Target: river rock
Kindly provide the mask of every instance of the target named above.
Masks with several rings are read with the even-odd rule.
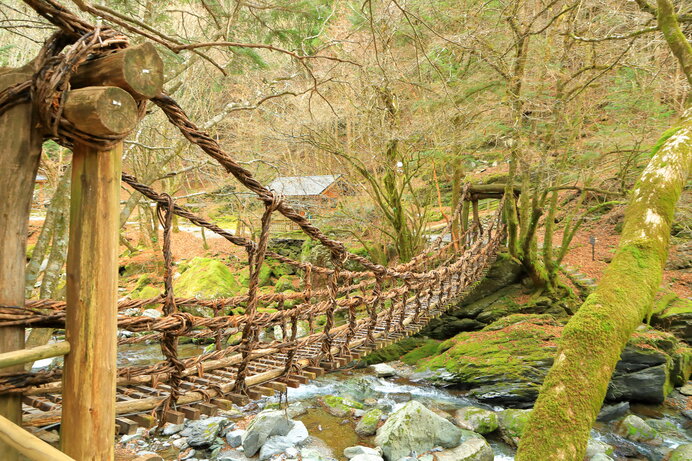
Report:
[[[591,438],[588,441],[586,451],[586,458],[590,459],[594,458],[598,454],[611,455],[614,451],[614,447],[604,442]]]
[[[351,457],[351,461],[383,461],[383,459],[381,456],[377,456],[365,454],[356,455],[356,456],[352,458]]]
[[[363,436],[369,436],[375,434],[381,418],[383,416],[383,412],[378,408],[374,408],[367,411],[362,417],[356,426],[355,431],[358,435]]]
[[[635,415],[628,415],[620,424],[618,432],[626,438],[635,442],[646,442],[650,444],[655,444],[660,441],[658,432],[639,417]]]
[[[498,429],[498,419],[496,414],[492,411],[477,407],[464,407],[464,408],[457,410],[454,417],[458,426],[475,432],[481,434],[486,434],[494,431]]]
[[[498,420],[500,429],[504,440],[509,444],[515,447],[518,445],[518,441],[522,434],[530,416],[531,410],[507,409],[499,413]]]
[[[692,396],[692,383],[687,383],[679,389],[679,392],[684,395],[687,396]]]
[[[431,411],[418,401],[411,401],[404,404],[402,408],[391,414],[383,426],[378,429],[375,443],[382,448],[385,460],[392,461],[408,455],[413,451],[421,453],[438,446],[446,448],[453,448],[459,445],[459,440],[462,434],[460,429]]]
[[[359,409],[364,409],[364,406],[360,403],[351,399],[332,395],[328,395],[320,398],[319,400],[325,407],[328,412],[334,416],[340,417],[342,418],[351,416],[354,410]]]
[[[589,461],[615,461],[611,457],[603,453],[597,453],[597,454],[590,458],[589,457]]]
[[[692,460],[692,444],[684,444],[679,446],[672,451],[670,455],[669,461],[687,461]]]
[[[191,447],[203,449],[209,448],[214,442],[222,427],[228,421],[222,417],[212,417],[193,421],[189,421],[186,425],[185,429],[180,433],[182,437],[187,437],[187,442]]]
[[[231,448],[235,448],[239,447],[242,443],[242,439],[246,432],[245,430],[239,429],[235,429],[237,430],[229,431],[226,435],[226,440]]]
[[[307,440],[309,436],[308,432],[304,424],[299,421],[291,421],[293,426],[286,435],[277,435],[269,437],[261,447],[259,457],[260,461],[266,460],[277,454],[284,452],[288,449],[301,444]]]
[[[170,423],[165,425],[162,432],[164,436],[170,436],[176,434],[180,432],[185,428],[185,424],[170,424]]]
[[[382,363],[371,365],[371,367],[374,371],[377,377],[391,377],[396,375],[396,370],[388,364]]]
[[[442,451],[436,454],[437,461],[493,461],[494,457],[493,450],[486,440],[482,438],[473,438],[464,442],[456,448]]]
[[[382,451],[379,447],[375,448],[372,448],[364,446],[354,446],[350,447],[345,448],[343,453],[346,458],[351,459],[359,455],[365,455],[376,456],[380,457],[382,455]]]
[[[604,422],[610,421],[618,418],[624,415],[629,411],[630,407],[629,402],[621,402],[611,405],[604,405],[601,409],[596,420]]]
[[[253,420],[248,427],[246,432],[242,437],[242,444],[245,455],[251,457],[256,454],[269,437],[274,436],[284,436],[291,430],[293,426],[283,411],[274,410],[260,412]]]

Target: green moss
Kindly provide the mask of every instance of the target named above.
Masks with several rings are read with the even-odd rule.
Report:
[[[228,267],[219,261],[209,258],[203,258],[197,257],[190,261],[189,268],[174,283],[174,288],[176,296],[185,297],[196,297],[205,299],[209,299],[234,296],[241,291],[241,287]]]
[[[366,365],[391,361],[399,359],[407,353],[418,347],[423,346],[427,341],[426,339],[419,337],[408,337],[389,346],[372,352],[363,358],[361,362]]]
[[[271,285],[272,268],[268,264],[263,264],[259,272],[258,279],[259,287],[263,287]]]
[[[440,342],[435,340],[428,340],[420,346],[403,355],[400,359],[405,363],[411,365],[416,365],[423,359],[431,356],[437,353]]]
[[[284,292],[288,290],[293,290],[294,286],[293,279],[288,275],[282,275],[276,282],[274,287],[276,292]]]
[[[499,424],[505,434],[513,438],[520,438],[523,434],[531,414],[531,410],[507,409],[499,413]]]
[[[27,261],[31,259],[33,254],[34,249],[36,245],[35,243],[30,243],[32,244],[27,244],[26,249],[26,253],[25,253]]]
[[[319,401],[329,413],[336,416],[345,417],[351,415],[355,409],[364,409],[364,406],[360,403],[351,399],[332,395],[328,395],[320,398]]]

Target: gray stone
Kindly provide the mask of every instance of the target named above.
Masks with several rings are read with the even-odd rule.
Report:
[[[494,457],[493,450],[486,440],[482,438],[474,438],[464,442],[456,448],[442,451],[436,454],[437,461],[493,461]]]
[[[301,444],[307,440],[309,436],[308,432],[305,426],[302,422],[298,421],[295,422],[291,421],[292,427],[286,435],[278,435],[269,437],[261,447],[259,457],[261,461],[268,459],[275,455],[283,452],[287,449]]]
[[[356,426],[355,431],[358,435],[363,436],[369,436],[375,434],[380,421],[383,414],[382,410],[378,408],[373,408],[364,413],[364,414]]]
[[[303,461],[329,461],[327,457],[325,457],[322,453],[317,450],[310,448],[305,448],[300,450],[300,453]]]
[[[216,461],[248,461],[249,459],[243,453],[236,450],[226,450],[228,451],[223,451],[219,453],[218,458],[217,456]]]
[[[235,430],[231,431],[226,434],[226,440],[231,448],[235,448],[239,447],[242,443],[242,438],[247,431],[240,429]]]
[[[162,316],[163,314],[159,311],[155,309],[146,309],[142,312],[142,316],[144,316],[152,318],[158,318]]]
[[[590,461],[615,461],[611,457],[605,454],[601,453],[597,453],[597,454],[590,458]]]
[[[356,456],[352,458],[351,457],[351,461],[383,461],[383,459],[381,456],[369,455],[365,454],[356,455]]]
[[[679,392],[684,395],[687,396],[692,396],[692,383],[687,383],[679,389]]]
[[[354,446],[350,447],[345,448],[343,453],[346,458],[351,459],[359,455],[382,456],[382,451],[379,447],[373,448],[362,446]]]
[[[288,414],[290,418],[295,418],[302,415],[306,414],[308,410],[308,405],[303,402],[294,402],[289,405],[287,409]]]
[[[679,446],[672,451],[670,455],[669,461],[687,461],[692,460],[692,444],[684,444]]]
[[[277,435],[282,436],[288,434],[292,427],[290,420],[286,417],[285,412],[277,410],[272,410],[259,413],[253,420],[248,427],[246,432],[242,437],[242,446],[246,455],[250,457],[254,456],[269,437]]]
[[[465,407],[455,411],[455,420],[458,426],[468,430],[470,430],[480,434],[486,434],[494,431],[498,429],[498,419],[496,414],[492,411],[477,407]]]
[[[222,417],[209,417],[211,418],[202,419],[195,421],[189,421],[186,426],[180,434],[188,438],[187,442],[191,447],[196,448],[205,449],[210,447],[226,422],[226,419]]]
[[[392,461],[408,455],[413,451],[421,453],[438,446],[446,448],[453,448],[459,445],[460,438],[462,434],[461,430],[448,421],[433,412],[417,401],[411,401],[389,416],[385,424],[378,429],[375,443],[382,448],[385,459]]]
[[[163,429],[163,435],[168,436],[170,436],[177,433],[181,431],[185,428],[185,424],[166,424],[166,425]]]
[[[597,419],[600,421],[605,422],[613,420],[618,418],[624,415],[629,411],[630,407],[629,402],[622,402],[612,405],[604,405],[601,409],[598,415]]]
[[[396,370],[388,364],[382,363],[371,365],[377,377],[390,377],[396,375]]]
[[[646,442],[650,444],[654,444],[661,441],[660,440],[658,432],[639,417],[635,415],[629,415],[621,422],[618,432],[626,438],[635,442]]]
[[[187,442],[187,438],[182,438],[172,441],[172,445],[179,449],[179,450],[183,450],[189,446]]]
[[[591,438],[588,441],[586,451],[586,458],[591,459],[598,454],[609,455],[614,452],[614,447],[604,442]]]

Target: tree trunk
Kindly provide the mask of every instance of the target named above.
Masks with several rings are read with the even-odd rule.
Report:
[[[554,364],[545,380],[520,444],[517,461],[579,461],[583,460],[590,431],[603,402],[613,370],[631,334],[647,314],[662,279],[662,272],[667,258],[670,228],[676,203],[683,188],[692,162],[692,108],[683,115],[680,130],[667,141],[651,160],[634,189],[626,214],[623,232],[618,249],[596,290],[586,301],[565,327]]]

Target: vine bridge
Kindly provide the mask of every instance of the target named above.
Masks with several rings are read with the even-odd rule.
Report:
[[[14,203],[0,204],[0,215],[16,213],[15,230],[21,241],[0,241],[0,328],[4,339],[0,346],[0,412],[0,439],[26,455],[23,445],[39,443],[10,422],[37,429],[61,423],[62,453],[40,443],[35,450],[56,459],[106,459],[112,456],[113,432],[129,433],[138,426],[181,421],[265,395],[287,390],[419,330],[454,304],[485,275],[506,233],[501,218],[503,190],[465,187],[446,228],[420,254],[407,263],[385,268],[347,250],[344,244],[327,236],[281,197],[262,185],[210,136],[196,127],[174,100],[162,92],[162,62],[151,43],[132,47],[126,36],[106,26],[89,24],[53,0],[24,0],[29,6],[60,29],[47,40],[34,62],[17,71],[0,70],[0,131],[1,162],[14,162],[12,170],[0,168],[0,182],[18,184]],[[172,197],[159,193],[120,170],[123,140],[142,117],[149,102],[159,107],[184,137],[221,165],[264,204],[259,238],[255,241],[230,233],[176,204]],[[73,150],[72,196],[66,301],[25,301],[23,286],[23,264],[28,206],[41,147],[29,140],[50,138]],[[174,296],[171,233],[173,214],[216,233],[247,251],[250,273],[248,293],[231,298],[207,300]],[[158,298],[117,302],[118,194],[121,180],[155,204],[163,231],[164,291]],[[304,233],[328,249],[332,260],[323,266],[296,261],[267,250],[272,217],[277,212],[297,224]],[[295,267],[302,278],[302,292],[258,294],[259,274],[266,257]],[[157,364],[116,368],[116,344],[159,343],[165,359]],[[66,329],[66,341],[23,350],[25,328]],[[180,337],[214,339],[214,351],[182,359],[177,352]],[[84,10],[165,46],[174,46],[155,34],[137,29],[105,10],[92,11]],[[64,366],[45,371],[25,371],[23,363],[64,355]],[[125,308],[162,305],[162,318],[123,315]],[[478,215],[478,199],[500,199],[497,214],[482,221]],[[216,315],[210,318],[193,316],[185,308],[196,305],[211,308]],[[473,217],[458,231],[451,225],[470,209],[463,203],[473,203]],[[299,335],[299,322],[307,322],[309,332]],[[27,203],[25,214],[17,212],[18,203]],[[230,312],[239,306],[245,311],[239,315]],[[19,413],[1,409],[15,406]],[[282,334],[263,335],[268,329]],[[15,138],[28,140],[15,146]]]

